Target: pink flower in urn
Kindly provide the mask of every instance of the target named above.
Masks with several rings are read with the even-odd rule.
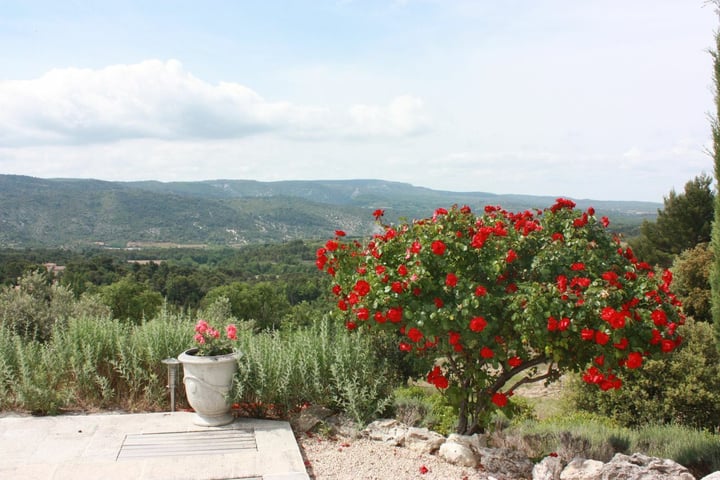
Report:
[[[233,324],[229,324],[226,328],[226,330],[227,338],[231,340],[236,340],[237,338],[237,327]]]
[[[204,320],[200,319],[197,323],[195,327],[195,332],[202,335],[203,334],[207,331],[209,327],[208,323]]]
[[[222,329],[213,328],[206,320],[199,320],[195,326],[195,333],[193,338],[196,348],[195,355],[202,356],[208,356],[225,355],[233,353],[236,349],[235,343],[238,339],[238,330],[235,324],[228,324],[224,330],[226,337],[222,336]]]

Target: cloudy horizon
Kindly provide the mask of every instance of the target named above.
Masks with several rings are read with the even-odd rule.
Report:
[[[213,0],[202,7],[168,1],[108,3],[95,7],[33,0],[6,2],[7,12],[0,21],[0,40],[5,61],[0,66],[0,173],[59,178],[178,181],[241,179],[265,181],[370,178],[403,182],[432,189],[660,202],[673,189],[679,191],[698,174],[712,174],[710,114],[714,110],[711,49],[719,16],[702,1],[606,1],[602,5],[558,0],[500,2],[452,0],[265,2],[246,4]]]

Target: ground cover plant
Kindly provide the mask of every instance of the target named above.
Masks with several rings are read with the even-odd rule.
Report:
[[[506,407],[516,388],[528,382],[557,380],[563,372],[583,371],[583,380],[605,391],[622,387],[621,371],[637,369],[656,354],[673,352],[682,341],[676,330],[683,321],[677,300],[670,290],[672,275],[668,270],[659,275],[607,231],[608,218],[596,218],[594,210],[578,211],[571,200],[561,199],[543,211],[513,213],[491,205],[477,216],[467,207],[438,208],[432,217],[398,225],[380,225],[382,232],[363,242],[346,238],[342,230],[317,251],[317,267],[332,276],[332,291],[336,296],[335,314],[349,330],[390,331],[397,335],[399,349],[442,360],[427,373],[427,381],[437,387],[458,410],[457,432],[469,434],[486,429],[495,409]],[[384,212],[377,210],[374,214],[379,221]],[[538,372],[539,365],[547,365],[546,371]]]
[[[575,456],[607,462],[617,453],[631,454],[636,452],[659,458],[669,458],[688,468],[698,479],[720,469],[720,439],[716,434],[681,425],[650,425],[634,428],[625,426],[605,416],[580,412],[574,412],[538,421],[528,421],[515,424],[496,436],[500,441],[518,446],[522,446],[530,456],[541,458],[549,454],[557,454],[568,462]]]

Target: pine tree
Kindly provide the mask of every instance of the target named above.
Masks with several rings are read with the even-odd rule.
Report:
[[[719,252],[714,257],[711,273],[712,313],[718,347],[720,350],[720,195],[716,195],[714,203],[714,219],[711,243],[714,252]],[[715,49],[710,52],[713,59],[713,71],[715,111],[711,121],[713,142],[712,152],[714,164],[714,171],[717,189],[720,182],[720,32],[715,33]],[[720,15],[720,0],[715,0],[716,10]]]
[[[684,251],[710,241],[714,212],[715,195],[712,187],[713,177],[703,174],[687,182],[683,193],[676,193],[673,189],[664,200],[664,209],[658,211],[657,219],[653,222],[645,221],[641,227],[641,235],[630,243],[636,254],[645,261],[664,268],[669,268],[677,256]]]

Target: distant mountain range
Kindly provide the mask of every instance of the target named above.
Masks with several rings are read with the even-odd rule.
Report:
[[[381,180],[333,180],[264,182],[245,180],[218,180],[187,182],[116,182],[82,179],[48,179],[11,175],[0,175],[0,247],[77,247],[96,244],[113,247],[154,244],[177,245],[240,245],[250,243],[284,241],[294,239],[322,239],[331,236],[336,229],[343,229],[350,235],[368,235],[374,228],[373,210],[381,208],[386,211],[385,220],[423,218],[431,215],[436,208],[465,204],[477,209],[487,205],[500,205],[511,211],[548,207],[554,203],[555,197],[520,195],[499,195],[481,192],[459,192],[441,191]],[[574,199],[580,208],[594,207],[600,215],[607,215],[617,231],[634,234],[644,219],[654,220],[661,203],[626,201],[602,201]]]

